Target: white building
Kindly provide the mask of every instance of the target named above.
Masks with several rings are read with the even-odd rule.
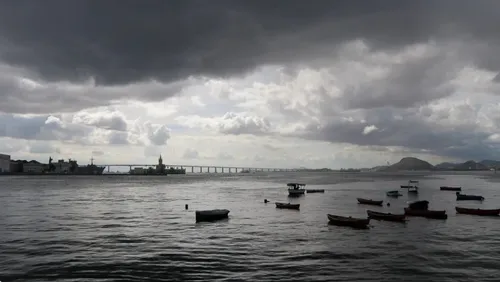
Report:
[[[11,158],[10,155],[2,154],[0,154],[0,173],[10,172],[10,162]]]

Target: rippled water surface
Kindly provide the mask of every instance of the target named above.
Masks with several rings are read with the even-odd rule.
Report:
[[[283,174],[227,176],[194,175],[159,177],[103,176],[97,177],[0,177],[0,281],[17,281],[298,281],[498,281],[500,274],[500,219],[458,215],[453,211],[456,204],[454,192],[439,191],[439,185],[463,186],[464,193],[482,195],[487,198],[483,203],[461,202],[459,206],[491,208],[500,207],[500,184],[475,175],[437,175],[420,178],[420,195],[409,198],[403,189],[401,199],[386,199],[384,191],[396,189],[412,176],[386,176],[351,174]],[[326,213],[366,217],[366,208],[400,213],[408,200],[429,199],[431,208],[446,209],[450,215],[447,221],[411,218],[407,224],[372,221],[370,230],[356,230],[328,225]],[[231,211],[229,220],[212,223],[195,223],[194,209],[226,208]],[[324,194],[309,194],[297,199],[289,199],[284,184],[289,181],[303,181],[311,188],[327,189]],[[367,207],[355,203],[358,196],[391,201],[391,207]],[[274,201],[297,202],[301,204],[301,211],[275,209]],[[263,204],[265,197],[272,203]]]

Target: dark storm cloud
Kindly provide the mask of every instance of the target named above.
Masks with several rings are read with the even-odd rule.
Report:
[[[181,79],[191,75],[207,75],[220,76],[237,74],[267,63],[294,63],[324,55],[337,45],[347,40],[364,38],[373,46],[383,48],[393,48],[442,36],[467,35],[483,40],[498,37],[500,19],[495,12],[500,5],[497,1],[343,1],[317,0],[313,2],[294,0],[272,1],[246,1],[224,0],[215,1],[191,0],[151,1],[114,0],[104,1],[28,0],[0,1],[0,59],[10,64],[26,67],[48,80],[81,80],[94,75],[98,84],[117,84],[153,78],[169,81]],[[494,61],[484,60],[492,69],[499,65]]]
[[[478,130],[474,124],[466,124],[449,127],[437,123],[436,121],[426,121],[423,116],[413,110],[399,110],[387,108],[365,111],[367,121],[343,119],[339,117],[322,125],[310,124],[295,135],[308,139],[327,141],[334,143],[346,143],[369,147],[378,146],[401,146],[417,152],[427,152],[432,154],[463,159],[473,159],[478,160],[490,158],[500,158],[499,145],[487,141],[492,133]],[[375,130],[365,134],[364,129],[369,126],[376,126]]]
[[[369,109],[390,106],[397,108],[409,108],[421,104],[425,104],[430,101],[446,97],[454,93],[456,89],[451,86],[442,86],[443,83],[447,82],[454,77],[459,69],[453,66],[458,59],[446,54],[437,54],[413,63],[407,63],[393,66],[389,72],[390,74],[370,83],[360,84],[346,90],[342,101],[347,108],[360,108]]]

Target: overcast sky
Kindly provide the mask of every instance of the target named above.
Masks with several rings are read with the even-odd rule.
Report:
[[[431,0],[427,1],[330,1],[261,0],[163,1],[0,0],[0,151],[13,157],[47,161],[48,157],[77,159],[80,164],[88,163],[92,155],[98,164],[121,163],[155,163],[160,152],[167,164],[205,164],[275,167],[367,167],[396,161],[405,156],[420,157],[431,162],[491,159],[500,159],[500,54],[500,1]]]

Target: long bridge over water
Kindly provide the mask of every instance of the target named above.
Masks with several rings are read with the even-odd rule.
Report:
[[[185,169],[187,173],[239,173],[248,171],[249,172],[292,172],[299,171],[302,169],[280,168],[267,168],[253,167],[231,166],[225,166],[203,165],[186,165],[164,164],[166,170],[171,168],[176,169]],[[111,167],[128,167],[130,171],[135,167],[145,167],[143,168],[151,167],[155,167],[159,164],[101,164],[96,166],[102,166],[106,167],[107,173],[111,172]]]

